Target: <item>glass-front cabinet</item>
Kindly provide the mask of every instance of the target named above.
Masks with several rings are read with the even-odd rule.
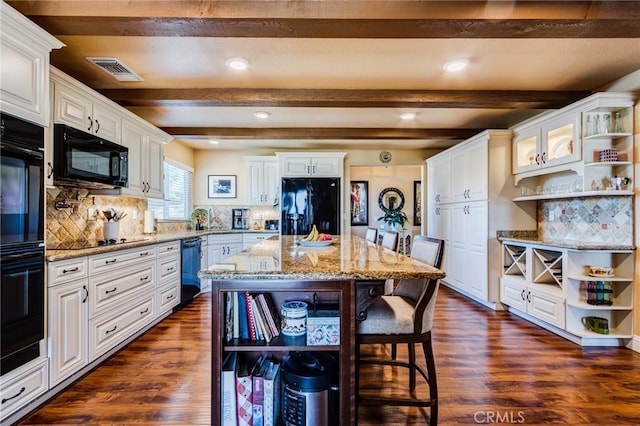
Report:
[[[581,160],[580,127],[580,114],[573,113],[556,118],[541,125],[514,131],[513,157],[513,173],[516,174]]]

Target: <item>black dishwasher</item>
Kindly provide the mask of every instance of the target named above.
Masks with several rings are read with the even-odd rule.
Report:
[[[193,237],[195,238],[183,239],[181,242],[181,265],[182,269],[181,280],[181,305],[191,302],[201,291],[201,284],[198,275],[201,263],[201,237]]]

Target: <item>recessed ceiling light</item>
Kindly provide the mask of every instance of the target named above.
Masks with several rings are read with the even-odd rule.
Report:
[[[270,115],[270,113],[265,111],[256,111],[258,112],[254,112],[254,116],[259,119],[267,119]]]
[[[448,62],[444,64],[443,69],[447,71],[451,71],[453,72],[462,70],[468,66],[469,62],[467,59],[457,59],[449,61]]]
[[[208,142],[211,144],[215,145],[219,144],[219,141],[217,140],[209,140]]]
[[[231,57],[225,60],[225,62],[228,67],[234,70],[240,71],[245,70],[248,68],[249,64],[248,60],[244,58],[240,57]]]
[[[414,120],[416,117],[416,113],[412,112],[406,112],[399,115],[400,119],[406,121]]]

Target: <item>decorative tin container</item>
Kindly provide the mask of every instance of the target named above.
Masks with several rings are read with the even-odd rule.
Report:
[[[339,311],[337,310],[315,310],[309,312],[307,320],[307,345],[311,346],[326,345],[340,345],[340,324]]]
[[[282,324],[281,331],[283,335],[295,337],[304,335],[307,330],[307,303],[302,301],[289,301],[283,303],[281,308]]]

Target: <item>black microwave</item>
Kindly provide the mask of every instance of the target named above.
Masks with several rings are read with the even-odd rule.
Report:
[[[93,135],[62,124],[54,124],[54,185],[71,186],[91,188],[119,188],[128,186],[128,148],[124,146],[105,140]]]

